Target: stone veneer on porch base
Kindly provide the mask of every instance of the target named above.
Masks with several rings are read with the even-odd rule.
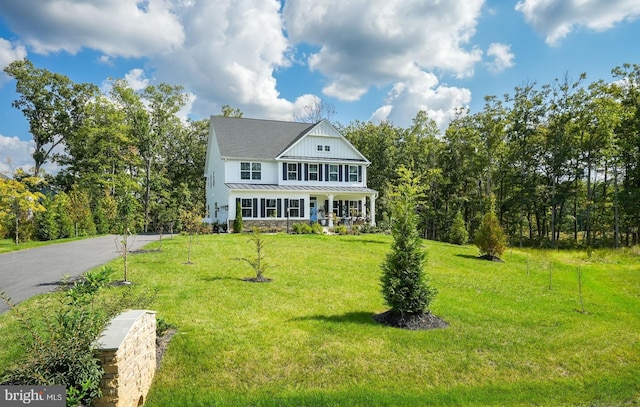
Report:
[[[156,319],[154,311],[142,310],[133,310],[122,313],[113,319],[105,329],[98,341],[98,358],[105,372],[101,382],[102,396],[94,402],[94,407],[133,407],[142,406],[149,390],[156,370]]]

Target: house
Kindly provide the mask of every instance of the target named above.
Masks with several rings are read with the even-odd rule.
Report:
[[[315,124],[216,116],[211,116],[205,167],[206,189],[206,209],[205,222],[230,225],[236,216],[236,209],[239,204],[245,226],[283,227],[290,223],[317,222],[331,227],[340,222],[349,225],[355,223],[375,225],[375,202],[378,192],[367,187],[367,168],[370,163],[329,121],[323,120]]]

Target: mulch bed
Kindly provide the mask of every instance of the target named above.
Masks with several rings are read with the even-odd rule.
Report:
[[[420,314],[402,316],[391,311],[387,311],[373,316],[374,320],[382,324],[394,327],[411,330],[426,330],[444,328],[448,326],[447,322],[434,315],[429,312],[425,312]]]
[[[495,262],[504,262],[503,260],[496,256],[486,254],[482,256],[477,257],[480,259],[487,260]]]
[[[262,277],[251,277],[243,278],[242,280],[246,282],[261,283],[267,283],[272,281],[272,279],[261,276]]]

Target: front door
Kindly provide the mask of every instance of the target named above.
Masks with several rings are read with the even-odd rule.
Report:
[[[317,200],[315,197],[311,197],[310,200],[310,221],[313,222],[317,222]]]

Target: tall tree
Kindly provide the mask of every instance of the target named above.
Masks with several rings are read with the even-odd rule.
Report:
[[[56,159],[56,147],[63,144],[68,137],[78,130],[86,115],[85,109],[87,102],[97,95],[99,89],[93,84],[75,84],[66,76],[36,67],[27,59],[19,61],[14,61],[3,70],[16,81],[16,92],[21,96],[13,102],[12,106],[22,111],[29,124],[34,143],[34,176],[40,176],[41,167],[47,162]]]
[[[221,108],[221,112],[223,117],[227,117],[242,118],[243,116],[243,112],[238,108],[234,108],[229,105],[223,105]]]

